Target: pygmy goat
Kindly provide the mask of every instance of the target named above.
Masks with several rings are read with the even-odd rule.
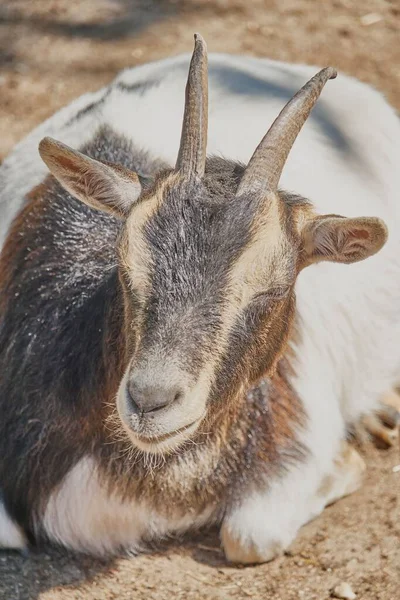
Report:
[[[100,127],[77,151],[47,136],[40,142],[40,155],[52,174],[44,178],[29,141],[22,142],[3,167],[4,189],[15,204],[3,199],[3,211],[11,221],[0,259],[0,546],[19,548],[46,539],[74,549],[97,554],[139,550],[149,540],[216,522],[228,560],[242,562],[268,561],[288,547],[300,527],[332,501],[358,488],[364,467],[362,459],[345,441],[347,427],[376,408],[380,396],[398,383],[400,371],[400,261],[399,242],[391,239],[380,253],[361,265],[338,267],[327,263],[355,263],[378,253],[387,240],[387,229],[381,218],[356,214],[382,215],[392,227],[398,220],[398,176],[390,155],[395,136],[400,142],[399,127],[390,109],[373,91],[347,79],[330,103],[323,104],[305,144],[298,147],[291,183],[307,176],[311,195],[326,195],[329,211],[347,214],[318,214],[310,200],[277,188],[289,153],[326,82],[337,75],[331,67],[320,71],[287,103],[245,165],[236,159],[268,120],[264,105],[277,103],[277,93],[268,92],[260,61],[212,57],[211,76],[218,91],[210,104],[216,121],[210,131],[213,149],[236,158],[206,157],[208,122],[208,82],[206,46],[197,35],[188,75],[180,144],[174,169],[166,147],[179,116],[166,114],[175,84],[180,86],[185,57],[147,67],[149,74],[137,82],[128,70],[98,100],[77,106],[74,116],[64,111],[60,136],[68,139],[67,129],[92,131],[101,114]],[[371,145],[364,140],[367,123],[357,102],[363,95],[382,112],[380,130],[372,126]],[[346,101],[346,84],[357,101],[350,127],[336,125]],[[302,68],[268,65],[286,79],[298,78]],[[126,99],[137,100],[136,116],[121,121]],[[16,199],[24,181],[31,184],[23,204]],[[32,137],[57,128],[51,120]],[[246,78],[259,86],[246,92]]]

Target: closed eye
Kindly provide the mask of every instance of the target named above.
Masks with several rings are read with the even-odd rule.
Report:
[[[289,293],[291,289],[291,286],[288,285],[284,286],[279,286],[263,291],[256,293],[252,300],[262,300],[279,301],[284,299]]]

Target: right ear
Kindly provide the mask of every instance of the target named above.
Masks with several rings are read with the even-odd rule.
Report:
[[[302,230],[303,244],[303,266],[322,261],[327,261],[348,264],[363,260],[373,255],[381,249],[387,240],[388,232],[386,225],[381,219],[374,217],[347,218],[335,215],[324,215],[311,218]]]
[[[93,208],[111,213],[120,217],[126,216],[130,209],[141,193],[141,187],[137,174],[121,166],[110,163],[104,163],[89,157],[52,138],[46,137],[39,143],[39,153],[53,175],[68,192],[81,201]]]

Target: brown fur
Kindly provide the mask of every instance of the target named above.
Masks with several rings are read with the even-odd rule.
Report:
[[[219,159],[208,159],[203,180],[186,182],[179,173],[153,168],[159,174],[145,184],[140,199],[134,199],[125,219],[108,214],[111,199],[79,197],[87,206],[63,191],[52,178],[31,194],[28,203],[13,224],[0,260],[2,330],[0,366],[6,374],[0,393],[8,436],[0,447],[5,457],[0,475],[9,513],[29,531],[34,514],[41,514],[50,494],[83,456],[93,457],[106,487],[123,497],[143,501],[161,514],[197,514],[212,506],[217,520],[253,489],[267,490],[270,481],[294,463],[304,460],[307,451],[298,440],[298,432],[306,421],[302,404],[291,385],[296,360],[288,350],[290,338],[295,334],[295,279],[310,253],[308,236],[319,227],[306,201],[284,193],[239,197],[235,194],[244,167]],[[154,350],[189,382],[199,382],[203,396],[192,395],[205,416],[189,439],[169,453],[148,454],[133,444],[134,434],[149,438],[149,432],[116,414],[115,401],[123,376],[139,364],[150,365]],[[90,152],[102,160],[122,151],[124,168],[133,169],[137,158],[126,143],[103,132],[100,145],[96,139]],[[187,426],[184,395],[178,418],[169,432],[153,430],[156,439]],[[362,249],[370,240],[362,234],[372,224],[368,221],[350,227]],[[63,162],[60,179],[74,190]],[[6,476],[5,465],[18,473],[14,479]],[[31,429],[36,422],[38,430],[24,430],[27,418]],[[107,202],[104,212],[91,208]],[[13,408],[22,405],[23,419]],[[334,232],[342,220],[334,217]],[[150,375],[157,379],[157,364]]]
[[[228,510],[240,495],[240,487],[249,492],[249,487],[265,486],[270,475],[278,474],[282,466],[282,455],[289,462],[303,459],[307,450],[295,442],[295,433],[305,420],[301,404],[289,382],[291,369],[286,359],[281,359],[271,380],[265,379],[245,393],[241,393],[235,402],[230,403],[227,410],[221,410],[214,418],[208,417],[182,451],[153,460],[133,450],[131,440],[127,437],[118,442],[114,439],[124,435],[117,417],[109,419],[108,444],[102,447],[103,458],[101,462],[104,482],[111,486],[110,490],[123,490],[123,496],[145,500],[147,505],[167,516],[178,511],[183,514],[188,511],[200,512],[214,502],[219,511]],[[119,460],[111,459],[118,456]]]
[[[270,476],[279,472],[282,467],[282,455],[286,462],[301,460],[306,450],[297,444],[295,433],[304,421],[301,404],[290,384],[293,374],[288,360],[282,357],[290,332],[294,313],[292,304],[288,309],[287,299],[282,299],[266,317],[272,323],[266,327],[264,322],[260,323],[259,344],[270,348],[271,361],[254,369],[257,359],[257,348],[247,357],[248,383],[233,381],[228,391],[223,389],[223,402],[217,401],[218,390],[214,388],[214,398],[206,418],[194,436],[181,451],[161,458],[152,458],[134,450],[115,413],[115,406],[111,400],[115,395],[124,370],[133,349],[127,346],[127,354],[120,352],[125,346],[126,332],[122,329],[116,338],[120,319],[117,313],[111,320],[104,338],[105,351],[110,362],[105,373],[107,377],[93,411],[76,419],[74,443],[78,447],[92,438],[94,451],[98,458],[100,471],[110,490],[121,492],[126,497],[143,499],[163,515],[173,510],[183,513],[190,511],[200,512],[208,505],[214,503],[219,516],[235,503],[240,487],[247,490],[258,485],[265,486]],[[21,239],[21,233],[27,227],[35,227],[35,221],[40,220],[48,202],[41,189],[36,193],[32,193],[28,204],[15,221],[3,251],[1,279],[4,284],[12,280],[12,273],[3,271],[5,267],[13,264],[12,258]],[[127,323],[132,323],[131,303],[124,301]],[[281,310],[285,316],[283,334],[279,317]],[[210,356],[206,355],[206,364],[210,365]],[[53,185],[52,178],[46,185]],[[126,285],[121,287],[127,293]]]

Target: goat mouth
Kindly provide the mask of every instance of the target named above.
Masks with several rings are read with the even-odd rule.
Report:
[[[134,432],[136,438],[141,442],[147,444],[158,444],[168,440],[177,436],[183,433],[194,426],[200,420],[198,419],[178,429],[176,429],[171,432],[158,436],[154,436],[148,437],[138,433]]]

